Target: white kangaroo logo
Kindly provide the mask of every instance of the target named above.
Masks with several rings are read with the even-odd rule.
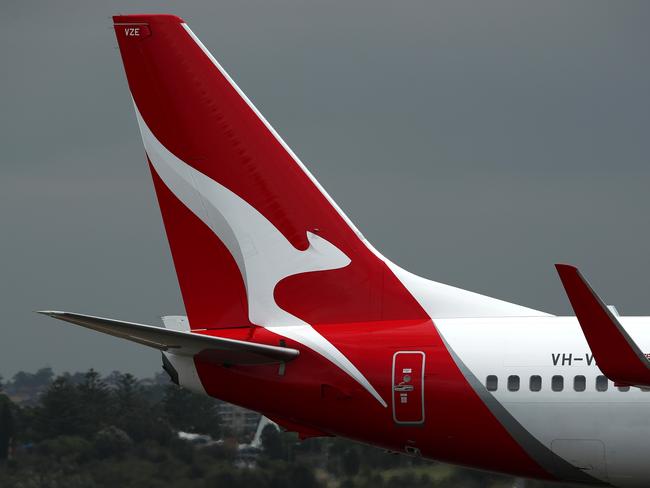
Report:
[[[386,403],[360,371],[330,342],[307,323],[279,307],[274,298],[274,289],[282,279],[301,273],[338,269],[347,266],[351,261],[342,251],[325,239],[307,231],[309,248],[303,251],[296,249],[277,228],[245,200],[175,156],[158,140],[145,123],[136,106],[135,110],[147,155],[160,178],[175,196],[218,236],[228,249],[238,265],[247,290],[249,320],[276,333],[301,343],[322,355],[353,378],[386,408]]]

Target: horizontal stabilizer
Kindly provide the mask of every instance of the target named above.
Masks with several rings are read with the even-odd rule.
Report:
[[[650,386],[650,362],[625,330],[616,316],[603,302],[593,290],[576,267],[563,264],[556,264],[556,268],[586,339],[593,353],[597,364],[600,369],[610,380],[620,385],[641,386],[646,387]]]
[[[177,355],[192,356],[199,356],[201,360],[221,364],[238,365],[267,364],[275,364],[289,361],[299,356],[299,351],[295,349],[223,338],[147,325],[115,320],[87,315],[57,311],[40,311],[39,313],[117,337],[125,339]]]

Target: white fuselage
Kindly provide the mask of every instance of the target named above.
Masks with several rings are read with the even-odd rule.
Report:
[[[567,461],[600,480],[619,486],[646,486],[650,475],[650,390],[637,388],[619,388],[602,377],[597,387],[597,377],[603,376],[596,364],[576,317],[506,317],[479,319],[437,319],[435,323],[450,348],[476,378],[516,421],[541,443]],[[650,317],[621,317],[620,321],[644,353],[650,352]],[[496,377],[498,386],[494,389],[494,377],[488,382],[488,376]],[[514,391],[519,377],[519,388]]]

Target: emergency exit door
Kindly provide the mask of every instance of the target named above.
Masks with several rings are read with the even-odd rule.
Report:
[[[424,378],[425,356],[424,352],[418,351],[400,351],[393,354],[392,382],[393,420],[399,424],[421,424],[425,421],[424,406]]]

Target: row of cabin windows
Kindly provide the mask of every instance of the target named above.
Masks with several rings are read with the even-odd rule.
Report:
[[[565,378],[560,375],[555,375],[551,377],[551,390],[555,392],[560,392],[564,390],[565,382]],[[573,378],[573,390],[577,392],[584,392],[587,387],[587,381],[585,376],[578,375]],[[508,391],[515,392],[520,390],[521,382],[519,375],[510,375],[507,379],[507,387]],[[542,377],[538,375],[534,375],[529,377],[529,389],[533,392],[539,392],[542,388]],[[608,390],[609,384],[607,377],[601,375],[596,377],[595,382],[595,389],[599,392],[604,392]],[[497,391],[498,387],[498,377],[495,375],[489,375],[486,379],[486,387],[488,391]],[[630,386],[622,386],[617,388],[621,391],[630,391]],[[650,390],[645,388],[641,391],[650,391]]]

